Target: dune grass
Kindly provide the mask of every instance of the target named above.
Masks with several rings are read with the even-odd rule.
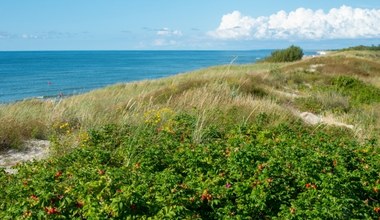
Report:
[[[20,146],[21,142],[30,138],[47,139],[56,132],[56,128],[65,123],[69,123],[74,133],[109,124],[141,124],[144,119],[144,114],[149,111],[167,108],[174,112],[185,112],[193,114],[201,118],[205,123],[226,124],[248,121],[264,111],[277,117],[276,123],[297,120],[297,118],[289,109],[297,109],[301,111],[308,111],[322,115],[331,115],[347,123],[352,123],[355,127],[354,133],[361,139],[376,136],[380,126],[380,121],[376,118],[369,120],[368,116],[378,116],[380,69],[380,63],[378,59],[371,59],[379,52],[353,51],[346,52],[336,52],[326,56],[306,59],[301,61],[287,64],[275,63],[263,63],[243,65],[230,65],[213,67],[162,79],[141,81],[123,84],[118,84],[84,94],[70,97],[59,100],[29,100],[0,106],[0,145],[1,149]]]
[[[268,68],[269,64],[260,65],[228,66],[214,67],[190,73],[157,80],[136,82],[124,84],[119,84],[81,95],[65,98],[61,100],[31,100],[0,106],[0,124],[2,148],[19,146],[20,141],[31,138],[49,138],[61,124],[68,123],[77,131],[96,127],[111,123],[118,124],[141,124],[144,114],[149,111],[165,108],[170,108],[173,112],[185,111],[200,115],[218,109],[224,113],[236,108],[236,115],[225,116],[238,121],[246,120],[254,108],[259,112],[270,110],[271,113],[286,114],[274,101],[258,97],[251,91],[240,92],[241,86],[248,87],[254,84],[250,76],[253,71],[264,71]]]

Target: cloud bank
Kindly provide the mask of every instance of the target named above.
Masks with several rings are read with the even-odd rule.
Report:
[[[172,30],[168,28],[163,28],[159,30],[155,33],[159,36],[169,36],[167,37],[174,36],[182,36],[182,32],[178,30]]]
[[[328,39],[344,39],[367,38],[376,38],[380,37],[380,10],[355,8],[343,5],[339,8],[334,8],[326,13],[322,10],[318,10],[314,11],[310,9],[300,8],[290,12],[280,11],[269,16],[263,16],[255,18],[242,15],[238,10],[223,16],[219,27],[215,30],[208,33],[211,36],[218,39],[269,39],[300,40],[305,39],[309,40]]]
[[[42,32],[32,33],[34,34],[28,33],[17,34],[15,33],[11,33],[0,31],[0,39],[22,39],[26,40],[35,39],[62,39],[73,38],[81,35],[85,35],[86,33],[87,32],[77,33],[73,33],[54,31]]]
[[[181,30],[175,30],[168,28],[165,27],[165,28],[158,29],[156,32],[156,37],[158,37],[158,39],[153,40],[153,41],[152,45],[156,47],[171,47],[176,46],[179,44],[178,39],[181,39],[183,35]]]
[[[6,32],[0,31],[0,39],[8,39],[14,37],[12,35]]]

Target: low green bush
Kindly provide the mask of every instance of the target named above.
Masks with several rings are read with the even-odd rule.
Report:
[[[163,124],[150,122],[141,127],[109,125],[89,132],[80,139],[80,147],[63,156],[17,166],[18,173],[13,175],[0,171],[0,185],[4,187],[0,192],[0,219],[28,218],[33,219],[128,219],[139,218],[176,219],[224,219],[228,218],[245,219],[255,218],[260,219],[378,219],[380,211],[380,181],[379,177],[380,163],[380,153],[375,140],[360,144],[350,138],[350,134],[332,135],[316,128],[310,129],[301,124],[267,126],[268,115],[260,114],[252,124],[238,125],[226,131],[215,125],[205,128],[200,142],[194,142],[196,120],[193,116],[186,114],[175,114]]]
[[[377,45],[366,46],[362,45],[341,49],[341,51],[348,51],[352,50],[361,51],[379,51],[380,49],[380,43],[379,45],[375,46]]]
[[[271,56],[268,57],[264,59],[264,61],[271,62],[291,62],[299,60],[301,60],[304,54],[303,55],[303,51],[300,47],[292,45],[289,48],[281,50],[276,50],[271,53]]]
[[[295,103],[298,108],[302,111],[306,111],[311,112],[318,114],[320,114],[324,112],[330,112],[338,114],[341,113],[346,113],[350,111],[351,107],[349,103],[348,98],[341,95],[334,93],[329,92],[331,93],[326,92],[328,93],[324,93],[311,96],[307,97],[300,97],[295,99]]]
[[[336,91],[350,98],[350,102],[357,105],[362,104],[368,104],[380,102],[380,89],[376,87],[369,84],[365,83],[358,79],[352,77],[346,76],[338,76],[332,80],[332,85],[335,91]]]

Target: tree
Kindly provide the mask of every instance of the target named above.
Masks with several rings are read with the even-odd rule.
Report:
[[[286,49],[280,50],[276,50],[271,53],[271,56],[270,56],[263,60],[265,61],[270,62],[291,62],[299,60],[301,60],[304,54],[303,55],[303,51],[300,47],[292,45]]]

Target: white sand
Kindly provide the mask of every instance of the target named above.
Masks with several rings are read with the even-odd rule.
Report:
[[[36,160],[39,160],[45,158],[49,155],[49,150],[50,142],[46,140],[28,140],[30,141],[26,141],[23,150],[19,150],[11,149],[7,151],[0,154],[0,167],[5,168],[5,171],[9,173],[17,173],[17,169],[12,169],[12,165],[13,166],[21,162]]]

